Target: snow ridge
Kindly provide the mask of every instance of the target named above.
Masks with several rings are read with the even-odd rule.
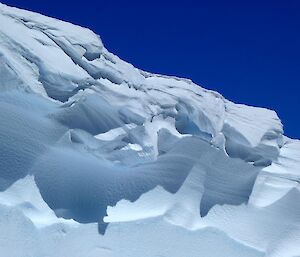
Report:
[[[128,256],[132,257],[149,256],[185,256],[238,257],[243,256],[290,257],[299,255],[300,221],[299,189],[300,141],[285,137],[280,119],[274,111],[230,102],[216,92],[204,89],[190,80],[150,73],[137,69],[109,52],[103,45],[100,38],[88,29],[34,13],[0,4],[0,140],[1,144],[0,163],[0,228],[10,234],[0,233],[0,250],[6,257],[45,256],[61,257]]]

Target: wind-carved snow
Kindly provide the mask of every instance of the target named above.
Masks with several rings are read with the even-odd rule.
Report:
[[[300,142],[283,136],[282,124],[274,111],[232,103],[215,92],[204,89],[189,80],[149,73],[137,69],[106,50],[99,37],[87,29],[30,12],[0,5],[0,140],[1,144],[0,161],[0,252],[6,257],[70,256],[75,257],[117,256],[136,257],[170,256],[241,257],[259,256],[274,257],[291,257],[300,255],[300,203],[299,183],[300,179]]]

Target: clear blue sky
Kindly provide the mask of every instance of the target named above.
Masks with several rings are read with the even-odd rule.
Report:
[[[285,134],[294,138],[300,138],[299,120],[300,102],[300,1],[288,0],[254,1],[216,1],[212,0],[202,1],[175,1],[162,0],[142,1],[131,0],[125,1],[110,0],[100,1],[65,1],[61,0],[43,1],[30,0],[8,1],[3,0],[4,3],[38,12],[90,28],[100,35],[104,43],[109,50],[137,67],[152,72],[187,77],[206,88],[216,90],[232,101],[270,108],[276,111],[284,123]]]

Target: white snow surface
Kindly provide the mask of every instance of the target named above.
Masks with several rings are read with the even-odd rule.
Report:
[[[0,205],[0,257],[200,257],[300,257],[300,141],[284,137],[282,123],[274,111],[230,102],[214,91],[207,90],[195,84],[190,80],[154,74],[139,70],[111,53],[104,47],[99,37],[88,29],[31,12],[10,7],[0,4]]]

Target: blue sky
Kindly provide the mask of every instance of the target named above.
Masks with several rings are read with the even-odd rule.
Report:
[[[257,106],[266,107],[275,110],[283,121],[285,134],[294,138],[300,138],[299,120],[300,98],[300,1],[279,1],[275,0],[269,1],[213,1],[175,1],[162,0],[144,1],[88,1],[37,1],[33,0],[7,1],[3,0],[2,3],[35,11],[90,28],[100,35],[105,45],[110,51],[139,68],[153,72],[189,78],[206,88],[216,90],[232,101]]]

